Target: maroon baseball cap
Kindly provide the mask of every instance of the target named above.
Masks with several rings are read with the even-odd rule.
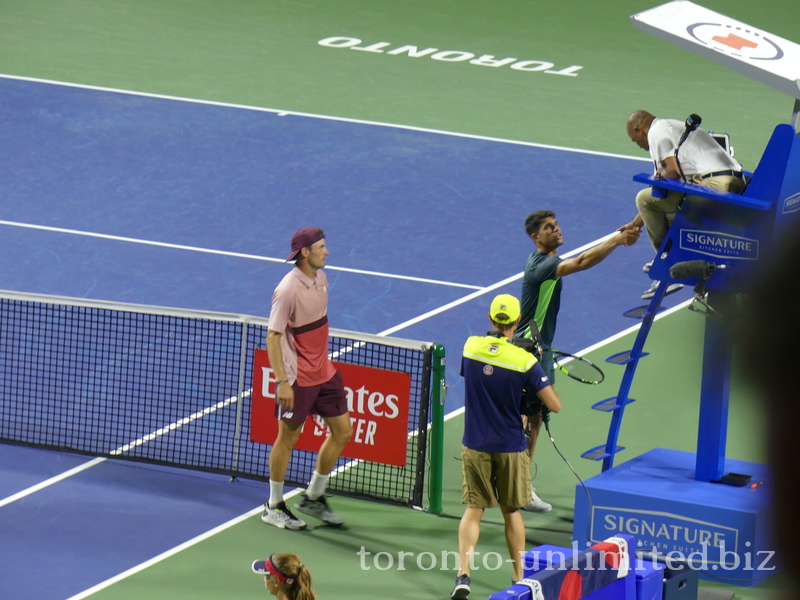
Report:
[[[302,248],[307,247],[323,239],[324,239],[324,234],[320,228],[311,227],[307,227],[299,230],[294,233],[291,240],[291,253],[286,260],[287,262],[295,259]]]

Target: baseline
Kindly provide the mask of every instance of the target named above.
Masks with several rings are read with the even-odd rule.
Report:
[[[117,93],[157,99],[161,99],[223,107],[273,113],[279,116],[285,116],[289,115],[351,123],[396,128],[413,131],[438,134],[487,141],[498,142],[531,147],[555,150],[600,156],[650,162],[647,158],[575,148],[485,136],[398,124],[286,110],[255,106],[166,95],[75,83],[6,74],[0,74],[0,79],[8,79],[98,91]]]

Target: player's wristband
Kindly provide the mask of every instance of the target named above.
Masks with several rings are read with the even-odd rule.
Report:
[[[282,380],[280,381],[276,381],[276,387],[282,385],[280,384],[289,383],[289,381],[287,380]]]

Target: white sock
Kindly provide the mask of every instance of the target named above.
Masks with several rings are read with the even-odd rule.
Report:
[[[284,501],[283,493],[284,481],[277,482],[270,479],[269,483],[270,487],[270,496],[268,504],[269,507],[274,509],[282,502]]]
[[[329,475],[321,475],[315,470],[306,491],[306,496],[311,500],[316,500],[324,494],[326,488]]]

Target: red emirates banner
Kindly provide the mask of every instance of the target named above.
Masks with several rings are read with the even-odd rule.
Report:
[[[406,466],[407,435],[411,380],[411,374],[335,362],[334,366],[341,371],[353,430],[351,439],[341,454],[345,457],[398,466]],[[278,423],[275,417],[276,391],[274,372],[269,365],[268,352],[262,348],[255,351],[250,437],[253,442],[273,444],[278,434]],[[301,435],[295,447],[297,449],[317,452],[330,431],[321,416],[311,415],[303,426]]]

